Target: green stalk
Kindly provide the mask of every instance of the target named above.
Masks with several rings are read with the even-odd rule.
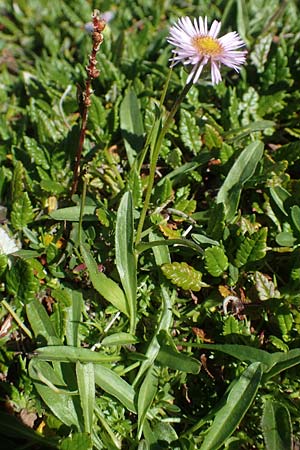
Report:
[[[146,195],[137,230],[135,244],[137,245],[140,243],[143,227],[150,201],[154,180],[157,162],[163,141],[164,138],[178,109],[181,103],[187,94],[193,84],[191,81],[190,83],[185,85],[181,93],[175,102],[166,120],[164,125],[161,130],[154,147],[150,163],[150,167],[149,180],[147,188]]]
[[[31,339],[33,338],[31,331],[27,328],[19,317],[10,306],[6,301],[7,300],[2,300],[1,302],[2,304],[13,318],[17,323],[19,326],[27,336]]]
[[[137,169],[138,173],[140,173],[142,166],[148,150],[150,146],[151,139],[156,126],[157,122],[158,121],[154,120],[153,124],[148,134],[144,148],[140,156],[138,163]],[[159,104],[161,112],[160,119],[161,121],[162,115],[162,109],[165,98],[170,80],[171,78],[172,71],[172,67],[171,67],[168,74],[160,100]]]
[[[80,208],[79,222],[78,229],[78,238],[79,244],[82,244],[82,224],[84,212],[85,202],[86,198],[87,186],[87,180],[85,175],[83,178],[83,187],[81,199]]]

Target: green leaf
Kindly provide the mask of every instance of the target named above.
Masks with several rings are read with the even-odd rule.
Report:
[[[299,233],[300,231],[300,207],[298,205],[294,205],[291,209],[291,215],[294,225]]]
[[[281,186],[270,187],[270,193],[272,198],[278,207],[285,216],[289,216],[285,208],[284,204],[287,199],[291,197],[291,194],[285,189]]]
[[[200,280],[202,280],[202,273],[196,270],[184,262],[180,263],[175,261],[174,263],[166,264],[162,265],[161,268],[164,274],[173,284],[186,290],[199,291],[202,287],[206,287],[208,285]]]
[[[193,343],[192,346],[197,348],[214,350],[223,352],[232,356],[244,362],[261,362],[264,373],[263,380],[265,382],[281,372],[296,365],[300,364],[300,349],[296,348],[284,353],[280,352],[272,353],[272,354],[265,351],[248,346],[243,345],[219,344],[199,344]],[[185,346],[190,346],[191,343],[180,342],[180,345]]]
[[[144,141],[143,135],[144,133],[144,129],[143,122],[138,99],[134,90],[132,87],[129,87],[126,92],[123,100],[120,106],[120,122],[121,130],[124,141],[128,159],[130,166],[132,166],[135,159],[138,153],[142,150]]]
[[[136,409],[134,401],[135,392],[131,385],[121,378],[117,373],[112,370],[101,365],[94,365],[95,382],[99,387],[109,394],[116,398],[130,411],[136,413]]]
[[[63,208],[53,211],[48,215],[55,220],[57,220],[77,222],[79,221],[80,213],[80,206],[73,206],[71,207]],[[83,210],[83,220],[90,219],[88,220],[93,220],[97,221],[97,218],[95,214],[96,206],[90,205],[86,205]]]
[[[114,305],[115,307],[129,317],[129,310],[127,301],[125,296],[123,292],[116,282],[107,277],[103,272],[99,272],[97,265],[87,246],[83,244],[80,246],[80,250],[85,263],[92,283],[94,288],[110,303]]]
[[[37,299],[33,299],[31,302],[26,305],[26,312],[28,320],[35,336],[39,341],[43,337],[49,345],[57,345],[62,344],[56,333],[52,323],[44,307]]]
[[[108,355],[90,350],[91,349],[59,345],[48,345],[50,346],[38,348],[36,351],[36,358],[40,360],[47,361],[74,362],[88,363],[91,362],[96,364],[100,364],[104,363],[113,362],[120,360],[120,356],[114,355]]]
[[[247,146],[238,157],[230,170],[224,182],[219,191],[217,198],[217,203],[224,203],[226,221],[231,222],[236,212],[239,203],[241,192],[246,181],[248,181],[253,175],[259,162],[263,155],[264,147],[261,141],[255,141]]]
[[[16,263],[12,266],[11,270],[6,272],[7,289],[9,293],[15,296],[25,304],[29,302],[35,298],[36,293],[38,289],[38,280],[35,278],[33,269],[31,266],[29,261],[18,259]]]
[[[14,168],[12,180],[11,185],[11,199],[13,205],[20,197],[23,193],[23,187],[24,169],[23,165],[20,161],[16,161],[15,167]]]
[[[266,447],[266,450],[292,450],[292,429],[289,411],[284,404],[278,402],[271,399],[265,399],[263,413],[261,424],[263,434]]]
[[[200,370],[200,362],[194,358],[178,352],[174,350],[171,346],[165,345],[161,345],[160,349],[156,358],[156,362],[162,366],[171,368],[171,369],[189,373],[198,374]]]
[[[12,225],[16,230],[20,230],[33,220],[34,216],[33,208],[27,192],[24,192],[14,201],[11,215],[11,219]]]
[[[93,425],[93,421],[95,401],[95,386],[94,365],[91,363],[82,364],[78,361],[76,364],[76,369],[77,381],[80,399],[82,411],[83,411],[84,425],[84,431],[89,434],[91,434]]]
[[[224,252],[224,250],[220,247],[215,246],[215,247],[206,248],[204,256],[205,260],[205,265],[207,270],[212,276],[217,277],[221,276],[227,269],[228,267],[228,259]]]
[[[82,419],[78,400],[78,396],[69,394],[68,389],[72,388],[76,389],[76,386],[68,386],[64,378],[63,373],[59,374],[50,364],[44,361],[39,361],[35,358],[29,362],[29,375],[34,380],[36,389],[43,400],[57,418],[67,426],[74,426],[80,431],[80,424]],[[64,388],[66,389],[66,393],[64,393]],[[65,371],[65,376],[68,374]]]
[[[224,319],[223,334],[224,336],[234,334],[240,334],[240,328],[238,320],[233,317],[234,316],[229,316]]]
[[[26,136],[23,137],[24,141],[24,146],[30,157],[31,163],[35,165],[41,166],[44,170],[48,170],[50,168],[48,160],[48,155],[46,156],[45,152],[38,144],[35,139],[30,138]]]
[[[278,245],[285,247],[293,247],[295,243],[296,239],[291,232],[284,231],[279,233],[278,233],[275,238]]]
[[[141,386],[139,391],[138,400],[138,434],[139,440],[142,433],[144,421],[149,410],[151,406],[157,392],[158,386],[158,375],[157,370],[154,365],[149,368]]]
[[[128,333],[122,332],[118,332],[120,333],[115,333],[105,337],[100,343],[104,346],[116,346],[134,344],[138,342],[138,339],[134,336]]]
[[[29,441],[29,445],[31,446],[35,443],[41,446],[40,448],[48,447],[57,449],[57,438],[47,438],[43,436],[39,433],[22,424],[18,417],[8,414],[1,411],[0,414],[0,427],[1,439],[2,445],[4,440],[2,436],[8,436],[14,439],[18,436],[18,438],[25,439]]]
[[[257,68],[258,73],[262,73],[264,71],[264,67],[268,57],[273,38],[273,34],[265,34],[267,35],[262,35],[257,41],[251,53],[251,60],[252,62]]]
[[[7,255],[3,254],[0,253],[0,276],[4,273],[6,268],[8,264],[8,259]]]
[[[133,247],[134,233],[133,210],[132,196],[130,192],[126,192],[123,196],[120,203],[117,214],[116,229],[115,238],[116,264],[122,285],[126,296],[130,321],[130,332],[134,334],[136,323],[136,299],[137,283],[136,262],[136,258]]]
[[[293,326],[293,316],[288,305],[282,305],[277,309],[276,313],[276,317],[279,328],[283,337],[287,336],[291,330]]]
[[[225,403],[217,413],[211,427],[210,427],[202,445],[201,446],[201,450],[215,450],[219,449],[235,430],[251,405],[254,399],[260,384],[262,375],[262,371],[261,364],[257,362],[250,365],[242,374],[238,380],[234,381]]]
[[[276,288],[272,280],[271,280],[265,275],[257,271],[256,273],[255,271],[255,283],[258,294],[260,300],[263,301],[267,300],[271,298],[280,298],[280,293]]]
[[[300,349],[296,348],[285,353],[279,352],[274,353],[270,355],[271,357],[270,364],[271,362],[270,369],[263,376],[264,382],[268,380],[277,375],[283,371],[300,364]]]
[[[52,291],[52,296],[56,299],[63,317],[63,321],[64,333],[66,337],[67,344],[71,346],[79,347],[80,345],[79,326],[81,319],[83,308],[83,301],[82,292],[73,290],[66,288],[62,289],[56,289]]]
[[[243,241],[237,251],[235,262],[235,265],[239,268],[247,264],[247,263],[256,262],[265,257],[267,249],[266,238],[267,240],[267,233],[268,229],[266,227],[261,229],[250,237],[245,237]]]
[[[179,125],[181,136],[182,141],[187,148],[195,155],[200,152],[201,144],[201,138],[198,125],[197,127],[195,116],[185,109],[181,109],[180,114],[180,123]]]
[[[91,450],[93,447],[92,438],[86,433],[73,433],[70,437],[63,439],[60,445],[59,450]]]
[[[222,138],[218,131],[213,126],[209,124],[205,124],[205,128],[204,139],[206,147],[210,150],[214,148],[220,149],[222,146]]]
[[[143,361],[134,382],[134,386],[138,383],[146,371],[152,366],[159,351],[160,347],[157,337],[161,331],[169,332],[168,331],[173,321],[173,316],[172,311],[173,301],[163,280],[160,281],[161,297],[161,309],[157,324],[154,330],[152,338],[145,353],[147,359]],[[168,248],[165,246],[153,247],[153,251],[156,265],[159,266],[163,264],[170,263],[170,256]],[[155,241],[160,237],[152,231],[149,236],[149,241],[151,242]]]

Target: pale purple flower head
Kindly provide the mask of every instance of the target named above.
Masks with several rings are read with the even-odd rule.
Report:
[[[175,25],[171,26],[169,35],[167,41],[176,47],[172,52],[175,54],[171,61],[173,66],[180,62],[186,65],[193,65],[192,69],[187,79],[188,84],[190,81],[197,82],[205,65],[210,64],[212,84],[218,84],[222,79],[220,71],[221,63],[236,70],[238,72],[241,65],[245,62],[247,50],[236,50],[245,45],[237,32],[230,32],[219,38],[217,36],[221,27],[221,22],[214,20],[209,31],[206,18],[199,17],[192,22],[189,17],[184,17],[179,19]]]

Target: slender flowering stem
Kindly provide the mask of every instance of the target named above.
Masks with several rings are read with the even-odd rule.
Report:
[[[152,190],[154,184],[154,180],[157,162],[163,141],[164,138],[178,109],[181,103],[194,83],[191,82],[185,85],[181,93],[177,99],[174,103],[172,108],[168,115],[164,124],[160,132],[154,147],[150,163],[150,168],[148,184],[144,203],[139,222],[135,242],[137,246],[140,242],[145,219],[150,202]]]
[[[92,36],[93,47],[89,59],[89,65],[86,67],[87,77],[85,85],[85,90],[83,94],[83,109],[81,115],[81,127],[77,151],[75,159],[75,164],[73,174],[73,182],[71,192],[71,196],[76,192],[80,173],[80,162],[84,143],[87,125],[88,113],[89,108],[91,105],[91,100],[92,88],[91,90],[92,80],[100,76],[100,71],[96,67],[97,63],[96,56],[101,44],[103,41],[102,31],[104,30],[106,24],[104,20],[100,18],[100,14],[98,10],[94,10],[92,17],[93,22],[92,23],[93,27]]]

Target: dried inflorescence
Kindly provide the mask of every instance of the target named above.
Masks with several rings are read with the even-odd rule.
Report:
[[[99,77],[100,71],[96,67],[97,63],[96,56],[101,44],[103,41],[103,37],[102,32],[106,26],[106,22],[101,18],[98,10],[94,10],[92,17],[93,23],[92,21],[93,27],[92,36],[93,46],[91,54],[89,58],[89,64],[86,68],[88,76],[92,79]]]
[[[91,86],[92,80],[96,78],[100,75],[100,70],[96,68],[97,62],[96,57],[103,39],[102,31],[103,31],[106,25],[105,20],[100,17],[100,12],[95,9],[92,15],[92,24],[91,31],[93,44],[91,53],[89,57],[89,63],[86,67],[87,77],[83,94],[83,110],[81,115],[82,119],[80,137],[76,157],[74,171],[73,183],[71,191],[72,194],[76,192],[80,169],[80,162],[86,130],[88,113],[88,109],[91,105],[91,98],[92,90]]]

